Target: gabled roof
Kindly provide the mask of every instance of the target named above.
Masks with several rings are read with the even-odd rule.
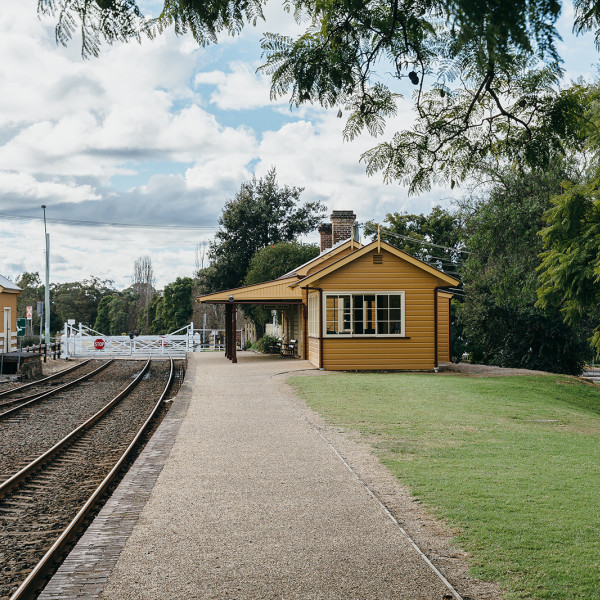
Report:
[[[318,268],[321,263],[325,263],[337,255],[345,255],[361,244],[351,239],[347,239],[323,251],[316,257],[291,271],[272,281],[240,287],[198,297],[196,302],[223,302],[228,301],[231,294],[235,300],[242,301],[257,298],[264,301],[271,300],[283,300],[287,299],[294,300],[301,298],[301,292],[290,287],[290,284],[307,275],[311,269]]]
[[[324,262],[328,260],[335,255],[340,254],[347,250],[352,250],[356,247],[363,247],[360,243],[355,241],[351,238],[339,242],[332,247],[324,250],[316,257],[278,278],[278,279],[282,279],[294,276],[301,277],[305,277],[311,269],[317,267],[319,263]]]
[[[19,293],[23,290],[17,286],[12,282],[4,276],[0,275],[0,292]]]
[[[235,301],[253,300],[261,301],[280,300],[297,300],[301,299],[301,290],[297,290],[290,287],[290,283],[297,281],[297,277],[289,277],[285,279],[277,279],[272,281],[226,290],[216,293],[200,296],[196,299],[198,303],[208,302],[227,302],[232,295]]]
[[[386,242],[375,240],[331,264],[307,276],[292,283],[291,287],[305,286],[328,275],[358,258],[367,254],[375,249],[383,249],[408,262],[430,274],[438,279],[445,285],[457,285],[461,282],[455,278],[400,250]]]
[[[298,301],[302,299],[302,292],[301,288],[328,275],[336,270],[373,251],[383,249],[428,273],[439,280],[441,286],[455,286],[459,284],[459,280],[439,270],[383,241],[375,241],[352,251],[352,244],[358,243],[347,240],[337,246],[322,253],[317,257],[278,279],[272,281],[236,288],[198,297],[197,302],[227,302],[233,296],[234,301],[245,302],[255,301],[258,305],[263,301]],[[327,262],[338,253],[342,255],[339,259],[332,263]],[[319,263],[325,263],[324,267],[318,269]],[[318,270],[308,274],[315,266]]]

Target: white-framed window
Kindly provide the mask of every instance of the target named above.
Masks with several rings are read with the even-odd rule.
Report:
[[[318,293],[313,293],[309,294],[308,301],[308,333],[309,337],[319,337],[319,300]]]
[[[324,308],[325,336],[347,336],[351,337],[358,336],[405,337],[405,308],[404,291],[398,292],[328,292],[324,294],[325,299]]]

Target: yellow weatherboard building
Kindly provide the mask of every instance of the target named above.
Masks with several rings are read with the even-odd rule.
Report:
[[[11,352],[17,349],[17,299],[22,290],[8,279],[0,275],[0,308],[1,312],[0,319],[0,353],[6,353]]]
[[[387,243],[379,240],[363,245],[353,239],[352,232],[355,216],[352,211],[333,211],[330,224],[320,225],[321,252],[318,257],[273,281],[237,288],[199,297],[200,303],[222,303],[226,305],[226,354],[233,362],[237,361],[234,339],[236,313],[235,306],[241,304],[261,304],[281,311],[283,331],[288,339],[298,340],[297,354],[317,367],[329,370],[433,370],[440,362],[450,362],[450,302],[453,294],[443,288],[459,285],[458,280]]]

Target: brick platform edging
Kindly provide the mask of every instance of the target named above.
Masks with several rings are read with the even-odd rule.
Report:
[[[192,382],[185,381],[167,414],[148,443],[104,506],[40,595],[37,600],[67,600],[77,598],[95,599],[100,598],[105,585],[143,509],[166,462],[182,422],[188,410],[192,394]]]

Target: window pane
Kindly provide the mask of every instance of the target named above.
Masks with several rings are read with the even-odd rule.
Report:
[[[338,333],[338,320],[337,316],[338,298],[334,296],[327,296],[326,301],[326,325],[327,333]]]
[[[390,298],[390,308],[401,308],[401,296],[399,295],[390,295],[389,300]]]
[[[363,307],[363,296],[361,295],[355,295],[354,294],[353,299],[354,308],[359,309]]]
[[[390,312],[390,320],[393,321],[399,321],[401,318],[401,310],[399,309],[391,309]]]
[[[377,312],[377,321],[380,322],[387,322],[388,320],[388,314],[390,312],[386,309],[378,309]]]
[[[392,321],[390,324],[390,333],[397,334],[401,334],[402,332],[401,321]]]
[[[388,296],[386,295],[378,295],[377,298],[377,308],[387,308],[388,306]]]
[[[388,328],[388,323],[386,322],[378,322],[377,326],[377,330],[379,334],[385,334],[389,333]]]

